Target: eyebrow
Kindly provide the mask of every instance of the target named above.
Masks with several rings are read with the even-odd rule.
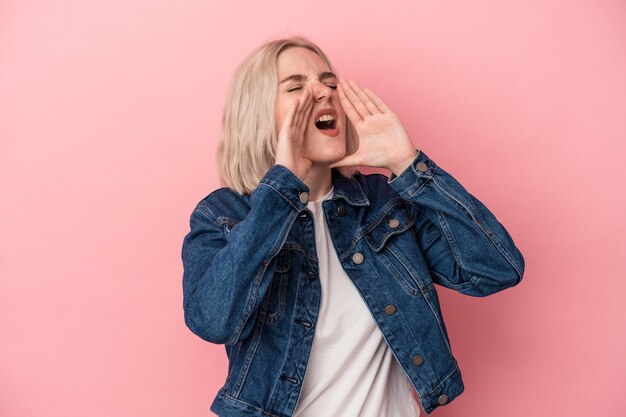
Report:
[[[294,74],[287,77],[280,82],[279,85],[291,80],[300,81],[304,80],[306,78],[304,75],[298,74]],[[335,73],[327,71],[325,72],[320,73],[320,79],[324,80],[325,79],[329,78],[333,78],[337,79],[338,78]]]

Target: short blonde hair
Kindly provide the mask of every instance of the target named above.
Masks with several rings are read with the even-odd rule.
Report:
[[[329,67],[331,71],[336,72],[330,61],[319,47],[301,35],[297,35],[269,41],[254,50],[237,68],[230,83],[224,107],[222,121],[222,131],[216,154],[217,162],[221,185],[230,188],[240,194],[251,193],[274,163],[278,136],[275,125],[275,102],[277,91],[277,80],[278,76],[277,59],[280,53],[291,47],[304,47],[318,54]],[[350,120],[346,116],[346,156],[354,153],[358,147],[358,137]],[[356,166],[336,167],[344,177],[350,177],[359,171]]]

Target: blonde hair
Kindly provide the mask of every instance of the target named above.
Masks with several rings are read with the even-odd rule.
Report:
[[[230,188],[240,194],[251,193],[257,186],[262,178],[275,162],[275,157],[278,134],[275,125],[275,102],[277,91],[277,59],[280,53],[291,47],[304,47],[316,53],[329,66],[331,71],[336,72],[330,61],[319,47],[301,35],[296,35],[285,38],[269,41],[257,48],[237,67],[230,84],[224,106],[222,121],[222,131],[216,154],[217,162],[221,185]],[[358,146],[358,137],[350,120],[346,116],[346,155],[354,153]],[[345,177],[350,177],[359,171],[356,166],[335,168]]]

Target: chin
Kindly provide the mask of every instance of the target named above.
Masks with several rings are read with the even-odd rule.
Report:
[[[311,158],[310,158],[314,163],[319,164],[328,164],[339,160],[343,158],[346,154],[345,146],[341,147],[329,147],[324,149],[318,148],[313,151],[315,152],[310,152]]]

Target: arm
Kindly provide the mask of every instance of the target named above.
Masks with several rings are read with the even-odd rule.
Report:
[[[417,155],[408,167],[397,176],[393,172],[387,182],[393,188],[405,199],[412,202],[416,208],[415,226],[418,241],[435,283],[467,295],[480,297],[489,295],[518,284],[522,279],[525,266],[524,258],[507,231],[486,206],[471,194],[453,177],[439,166],[419,149]]]
[[[275,268],[275,263],[269,263],[279,252],[299,212],[306,204],[300,201],[300,192],[310,192],[309,187],[285,166],[276,164],[271,167],[251,194],[250,201],[251,209],[245,218],[233,227],[226,238],[221,228],[216,222],[216,216],[207,205],[199,203],[192,213],[190,219],[190,230],[183,240],[182,259],[184,267],[183,282],[183,301],[185,322],[189,329],[206,341],[225,345],[237,343],[251,334],[258,314],[258,309],[272,279],[271,268]]]

